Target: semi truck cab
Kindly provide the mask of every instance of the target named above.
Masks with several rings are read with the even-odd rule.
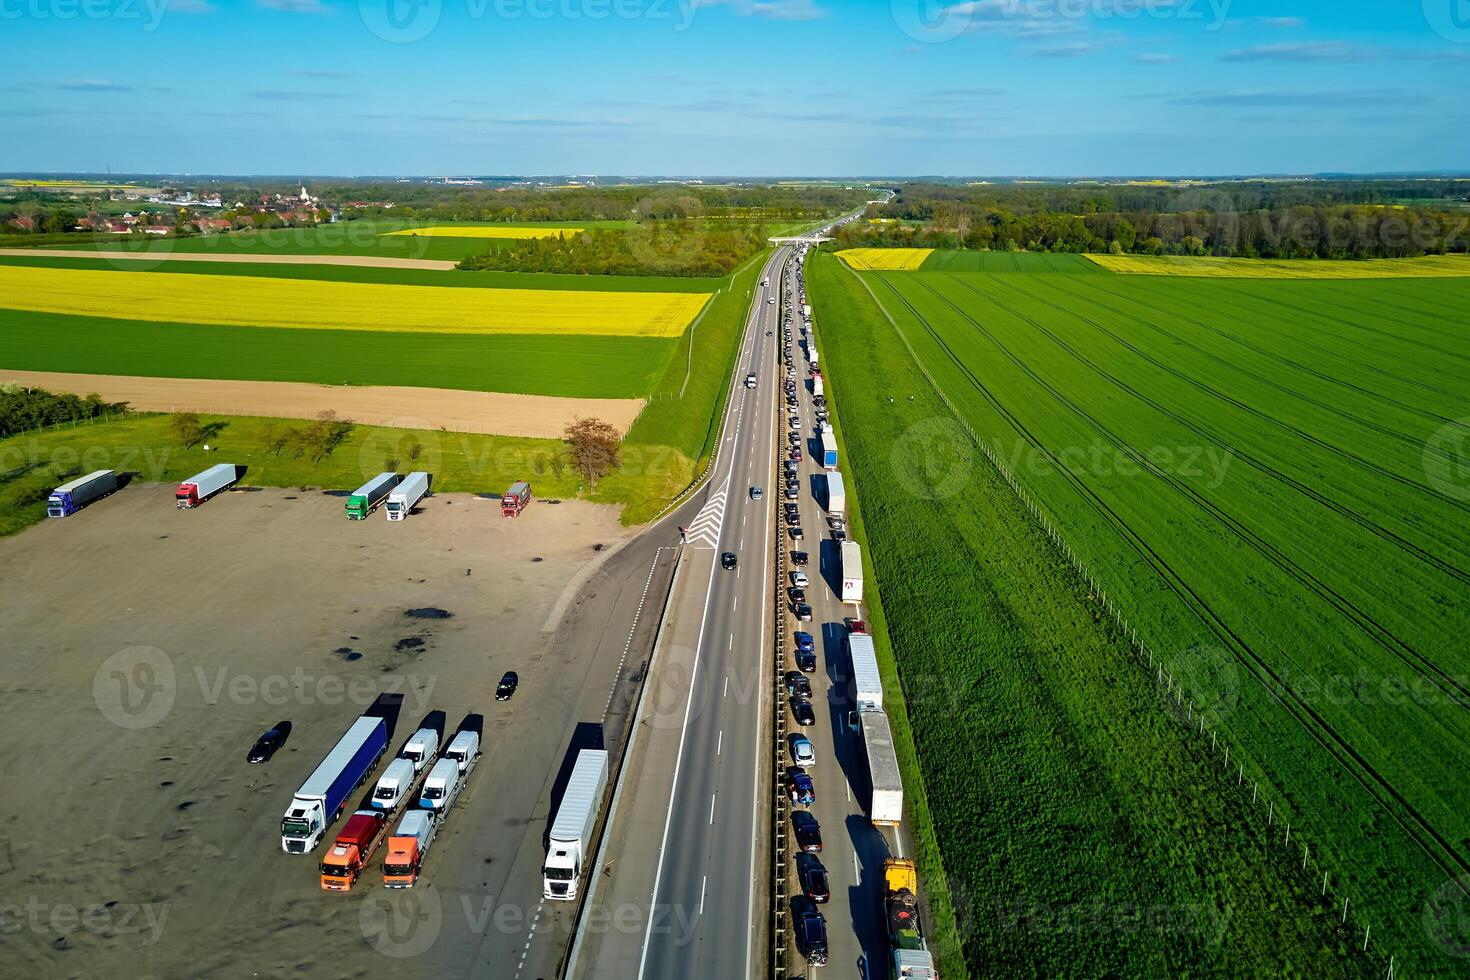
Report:
[[[385,886],[391,888],[406,888],[413,887],[421,870],[423,860],[437,833],[437,816],[432,810],[414,809],[405,814],[395,832],[388,842],[388,852],[383,868]]]
[[[351,890],[382,840],[387,826],[387,815],[377,810],[359,810],[345,824],[341,833],[323,857],[320,869],[322,890]]]

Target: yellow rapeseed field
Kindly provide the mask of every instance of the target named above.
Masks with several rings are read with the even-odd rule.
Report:
[[[1433,278],[1470,276],[1470,255],[1440,255],[1415,258],[1354,260],[1274,260],[1218,257],[1105,255],[1088,254],[1087,258],[1109,271],[1126,274],[1235,278],[1307,279]]]
[[[840,251],[836,253],[852,268],[861,271],[892,271],[896,270],[911,271],[919,268],[928,256],[934,251],[930,248],[854,248]]]
[[[585,231],[580,227],[532,227],[518,226],[448,225],[406,229],[385,233],[379,237],[410,236],[499,239],[533,239],[570,236]]]
[[[39,312],[152,321],[294,328],[481,334],[493,333],[663,337],[679,336],[708,300],[710,294],[448,287],[280,279],[261,277],[0,266],[0,307]]]

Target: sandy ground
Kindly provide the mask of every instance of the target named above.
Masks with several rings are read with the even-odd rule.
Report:
[[[0,249],[0,256],[28,256],[43,255],[73,258],[102,259],[124,259],[149,262],[162,261],[311,265],[321,265],[449,271],[456,268],[454,261],[400,258],[385,256],[256,254],[170,252],[161,247],[157,251],[137,252],[122,250],[37,249]]]
[[[290,418],[313,418],[326,408],[360,424],[422,429],[439,429],[544,438],[560,438],[574,417],[597,417],[626,432],[644,405],[641,399],[589,399],[397,386],[331,386],[292,382],[232,381],[76,374],[0,369],[0,383],[13,382],[57,392],[97,393],[106,401],[126,401],[139,411],[193,411],[226,415],[245,415]]]
[[[0,567],[10,568],[0,618],[7,649],[0,704],[14,739],[0,761],[5,817],[0,830],[0,974],[33,977],[368,977],[409,974],[421,952],[409,938],[385,938],[375,900],[426,900],[439,891],[388,892],[369,875],[346,896],[319,890],[317,859],[281,853],[278,821],[295,788],[358,714],[383,691],[405,694],[393,752],[427,710],[444,709],[451,727],[469,710],[485,714],[486,754],[427,859],[426,882],[508,865],[495,841],[540,845],[531,813],[492,817],[496,801],[510,798],[521,760],[494,745],[506,737],[554,746],[567,738],[550,698],[570,666],[547,656],[546,620],[564,592],[626,539],[613,507],[537,502],[518,520],[502,519],[495,502],[466,495],[435,495],[405,523],[345,520],[339,495],[271,490],[229,492],[190,512],[173,508],[172,487],[134,485],[68,519],[48,521],[0,544]],[[243,754],[261,731],[283,719],[295,726],[287,745],[265,766],[247,766]],[[512,702],[493,701],[494,683],[505,669],[519,669],[522,685]],[[446,610],[448,619],[409,615],[423,606]]]

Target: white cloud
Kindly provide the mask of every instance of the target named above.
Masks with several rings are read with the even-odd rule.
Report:
[[[296,13],[311,13],[316,14],[327,13],[328,9],[322,0],[257,0],[258,5],[275,10]]]
[[[752,16],[775,20],[802,21],[819,19],[828,15],[828,10],[819,6],[812,0],[693,0],[691,9],[696,10],[705,8],[728,7],[741,16]]]

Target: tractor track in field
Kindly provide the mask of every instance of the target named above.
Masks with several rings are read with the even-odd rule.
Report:
[[[1291,558],[1250,527],[1185,482],[1152,464],[1125,438],[1041,376],[974,317],[925,282],[920,285],[977,329],[1012,363],[1071,412],[1104,435],[1142,467],[1229,530],[1280,571],[1292,578],[1357,626],[1368,637],[1407,668],[1434,684],[1438,691],[1462,708],[1470,708],[1470,690],[1389,628]],[[979,291],[975,292],[1048,336],[1094,372],[1199,435],[1255,465],[1251,458],[1229,443],[1221,441],[1118,380],[1060,342],[1034,319]],[[1281,478],[1272,467],[1260,467],[1263,473]],[[1377,526],[1358,515],[1363,527],[1368,530]]]
[[[1424,416],[1442,424],[1449,423],[1464,424],[1462,420],[1410,405],[1364,387],[1317,370],[1301,362],[1257,346],[1194,317],[1175,312],[1181,319],[1268,359],[1287,365],[1318,379],[1388,403],[1414,414]],[[1406,378],[1378,366],[1349,358],[1339,350],[1330,349],[1308,341],[1302,341],[1312,352],[1340,358],[1359,368],[1409,386],[1423,390],[1444,398],[1457,398],[1457,394],[1413,378]],[[1117,299],[1126,298],[1098,284],[1097,289]]]
[[[1435,555],[1341,503],[1304,484],[1270,464],[1244,451],[1200,423],[1170,409],[1097,365],[1089,358],[1035,320],[996,298],[962,281],[962,285],[1032,325],[1094,372],[1193,432],[1228,450],[1264,474],[1288,485],[1368,531],[1465,584],[1470,585],[1470,572]],[[1470,514],[1470,502],[1457,500],[1410,480],[1339,447],[1190,376],[1150,355],[1091,317],[1024,291],[1023,296],[1065,315],[1079,319],[1147,362],[1188,385],[1253,417],[1281,428],[1294,437],[1328,451],[1351,464],[1379,474],[1416,492],[1434,494],[1446,504]],[[1443,453],[1445,461],[1458,464],[1459,459]],[[1349,413],[1335,413],[1344,419],[1355,420]],[[1122,315],[1128,315],[1105,304],[1097,304]]]
[[[1437,867],[1449,877],[1470,873],[1470,864],[1386,778],[1282,677],[1190,584],[1109,505],[1057,459],[1031,430],[1003,405],[901,291],[889,286],[888,291],[904,306],[967,381],[1036,451],[1042,454],[1083,501],[1124,539],[1135,553],[1231,652],[1236,661],[1260,684],[1267,694],[1367,793]]]
[[[1282,308],[1304,315],[1307,327],[1321,334],[1321,330],[1315,327],[1316,322],[1329,322],[1419,348],[1438,356],[1465,363],[1466,368],[1470,368],[1470,359],[1455,349],[1441,347],[1426,340],[1394,333],[1338,316],[1323,316],[1318,312],[1300,307],[1280,299],[1256,295],[1255,298],[1268,305]],[[1384,321],[1412,329],[1418,329],[1419,323],[1389,316],[1382,316]],[[1334,302],[1321,302],[1319,307],[1350,314],[1351,309]]]
[[[1408,434],[1338,408],[1330,404],[1311,397],[1257,372],[1233,363],[1228,359],[1195,344],[1143,316],[1100,301],[1093,297],[1077,296],[1079,300],[1089,302],[1148,327],[1163,337],[1225,367],[1243,374],[1259,383],[1314,406],[1330,414],[1405,445],[1416,452],[1428,452],[1452,465],[1460,465],[1459,457],[1437,447],[1426,446],[1422,437]],[[1159,362],[1116,334],[1109,332],[1118,343],[1167,371],[1194,385],[1194,380]],[[1038,301],[1091,322],[1090,319],[1035,296]]]

